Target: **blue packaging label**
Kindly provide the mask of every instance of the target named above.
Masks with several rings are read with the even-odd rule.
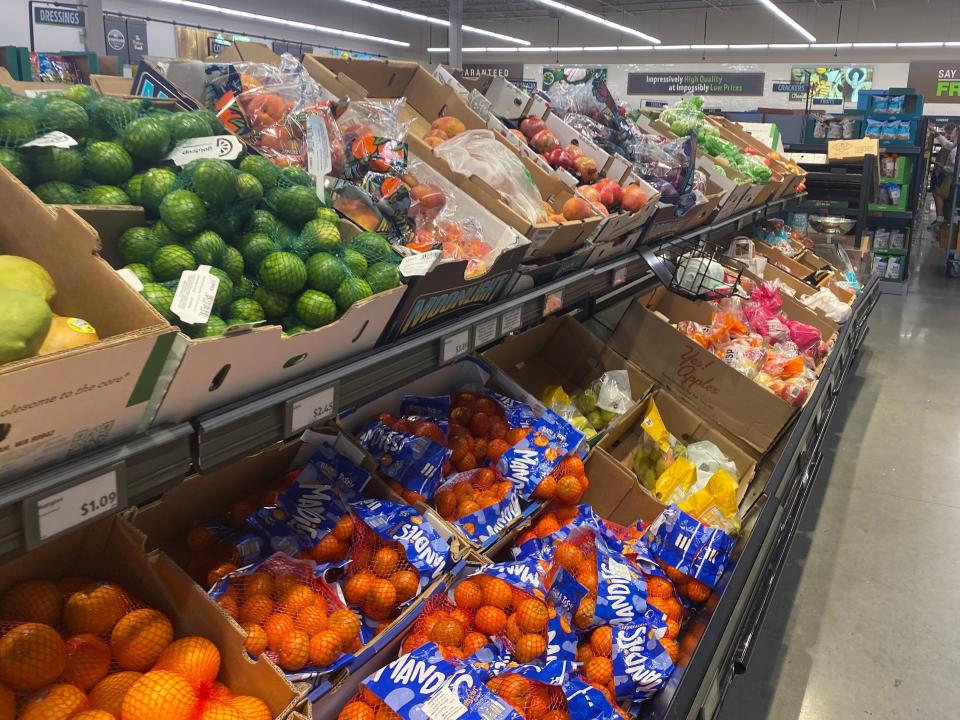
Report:
[[[601,691],[589,684],[579,677],[572,677],[563,685],[564,693],[567,699],[568,713],[571,718],[597,720],[623,720],[623,716],[614,708]]]
[[[498,471],[513,483],[522,498],[529,500],[542,480],[549,475],[565,455],[574,454],[579,446],[583,443],[584,435],[549,409],[534,425],[526,437],[501,455],[498,461]]]
[[[659,612],[649,612],[637,623],[615,626],[612,635],[612,660],[615,689],[617,697],[630,699],[636,701],[650,698],[664,686],[674,670],[674,665],[669,655],[658,640],[665,635],[666,629]]]
[[[652,553],[658,560],[707,585],[711,588],[715,588],[726,568],[733,545],[733,539],[720,529],[707,526],[682,511],[675,505],[669,505],[651,525],[646,536]]]
[[[397,482],[407,490],[418,493],[428,499],[432,498],[441,479],[443,467],[450,454],[449,450],[426,437],[395,431],[379,420],[372,420],[365,427],[359,437],[360,443],[373,457],[382,473]]]
[[[625,557],[611,554],[598,554],[598,585],[596,602],[595,619],[600,624],[616,625],[635,622],[641,618],[647,610],[646,595],[646,584],[639,571],[628,562]]]
[[[504,409],[505,419],[511,428],[516,428],[531,427],[536,423],[538,419],[532,408],[528,405],[520,401],[495,392],[490,392],[489,395]]]
[[[370,474],[365,470],[357,466],[349,459],[336,451],[332,446],[322,445],[313,455],[307,467],[311,469],[330,486],[334,488],[343,500],[348,501],[359,497],[370,479]],[[295,482],[299,482],[304,475],[300,475]]]
[[[499,501],[456,519],[452,522],[458,526],[469,539],[476,543],[481,544],[498,535],[504,530],[512,525],[522,513],[516,492],[512,490]],[[447,477],[440,489],[450,489],[457,483],[463,481],[469,481],[475,471],[467,471]]]

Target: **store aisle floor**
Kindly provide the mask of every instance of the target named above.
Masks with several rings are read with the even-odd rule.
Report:
[[[746,675],[734,679],[719,720],[873,720],[957,717],[960,693],[955,674],[960,662],[960,629],[955,616],[960,588],[960,488],[960,394],[953,388],[960,354],[960,279],[945,278],[943,252],[926,237],[921,237],[908,297],[883,296],[873,316],[862,355],[844,390],[824,444],[825,459]]]

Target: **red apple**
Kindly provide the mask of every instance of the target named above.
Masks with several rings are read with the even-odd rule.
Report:
[[[577,145],[571,143],[564,147],[564,149],[572,158],[576,158],[581,156],[584,154],[582,149]]]
[[[545,129],[540,131],[530,138],[530,144],[533,149],[541,153],[545,153],[550,150],[559,146],[559,141],[555,135],[548,130]]]
[[[563,149],[559,147],[555,147],[545,153],[546,160],[551,167],[558,168],[569,169],[573,167],[573,158]]]
[[[546,129],[546,124],[542,119],[534,116],[530,116],[523,119],[520,124],[520,131],[529,139],[531,138],[539,132]]]
[[[591,182],[595,180],[599,171],[597,164],[592,158],[586,156],[574,157],[574,170],[583,182]]]
[[[582,186],[577,189],[580,195],[589,202],[601,202],[600,192],[595,186]]]
[[[635,212],[643,208],[647,201],[647,197],[644,191],[639,185],[633,184],[629,184],[623,188],[621,204],[622,209],[627,212]]]
[[[610,210],[620,206],[622,201],[623,193],[621,186],[615,180],[609,179],[605,179],[605,181],[599,181],[594,186],[599,188],[601,202]]]
[[[588,218],[595,214],[589,202],[580,197],[573,196],[564,203],[562,210],[562,214],[564,218],[570,221],[581,220]]]
[[[590,205],[597,213],[603,216],[609,215],[608,209],[600,202],[594,202]]]

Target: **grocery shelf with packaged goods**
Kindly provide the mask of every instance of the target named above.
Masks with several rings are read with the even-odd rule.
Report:
[[[612,696],[640,717],[691,717],[727,686],[729,669],[743,667],[807,494],[814,479],[825,425],[864,335],[878,286],[872,279],[855,294],[843,287],[842,271],[808,252],[782,257],[757,227],[798,207],[803,177],[729,123],[706,121],[714,152],[734,153],[742,170],[718,171],[717,157],[687,157],[695,183],[674,203],[625,156],[607,153],[564,169],[520,147],[559,140],[589,148],[581,130],[527,96],[519,118],[475,115],[452,76],[438,80],[416,63],[328,59],[304,57],[320,98],[343,87],[353,92],[353,120],[334,121],[321,100],[282,122],[312,133],[319,118],[328,132],[367,134],[405,119],[411,132],[369,150],[365,142],[332,143],[325,197],[315,196],[315,146],[271,145],[262,126],[229,162],[150,167],[175,144],[162,129],[194,126],[187,147],[217,146],[206,111],[91,96],[75,104],[132,114],[94,149],[96,172],[143,172],[121,192],[140,203],[78,206],[48,209],[8,172],[0,189],[21,194],[32,213],[84,228],[101,271],[126,266],[116,292],[144,314],[144,353],[124,400],[136,420],[94,449],[36,458],[11,476],[0,499],[0,552],[23,566],[77,541],[117,540],[144,569],[109,571],[109,579],[170,614],[152,589],[166,578],[201,607],[194,618],[172,617],[178,634],[210,635],[223,653],[228,685],[255,689],[274,717],[372,715],[384,689],[363,680],[402,653],[454,675],[468,647],[486,654],[494,637],[524,663],[556,651],[591,662],[548,692],[530,680],[515,680],[563,710],[580,695],[612,714]],[[609,623],[612,612],[629,615],[659,636],[643,660],[661,675],[661,692],[607,679],[607,667],[630,648],[630,639]],[[533,184],[502,186],[448,152],[462,134]],[[670,494],[657,486],[687,450],[713,454],[710,491],[692,489],[696,471]],[[385,179],[398,180],[413,201],[413,236],[382,232],[392,215]],[[707,570],[665,552],[674,522],[720,561]],[[237,42],[233,61],[257,57],[246,78],[283,71],[272,52]],[[748,330],[746,316],[765,312],[796,334],[796,344]],[[511,565],[512,551],[533,546],[557,555],[556,577],[539,578],[526,551]],[[255,97],[259,113],[273,101],[267,84],[242,88],[235,121]],[[654,256],[673,264],[673,294],[664,290],[643,259]],[[405,242],[407,256],[386,280],[370,273]],[[650,142],[684,144],[665,126],[640,126]],[[259,659],[256,681],[234,669],[242,648]],[[710,330],[729,318],[742,326],[743,345]],[[659,451],[644,433],[655,417],[671,440]],[[213,278],[206,301],[175,298]],[[616,583],[637,589],[631,609],[618,604]],[[509,675],[487,687],[512,703]],[[552,212],[518,201],[531,187]],[[715,252],[745,235],[729,264]],[[243,625],[243,635],[224,617],[204,628],[209,612],[227,614]],[[228,205],[251,193],[239,223]],[[557,650],[548,648],[546,630],[568,637]],[[75,288],[49,268],[65,300]],[[765,348],[763,361],[742,352],[752,342]],[[716,359],[726,349],[736,357],[735,368]],[[518,469],[533,453],[539,457],[531,473]],[[250,292],[217,297],[247,281]],[[807,301],[814,295],[833,297],[829,307]],[[137,571],[149,578],[142,587],[130,584]],[[70,349],[47,365],[79,356]],[[385,194],[372,203],[359,191]],[[27,356],[27,371],[44,364]],[[315,565],[331,565],[322,580]]]

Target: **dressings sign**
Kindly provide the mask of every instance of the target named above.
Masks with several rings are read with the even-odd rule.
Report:
[[[765,72],[710,72],[679,71],[675,72],[628,72],[627,87],[627,95],[706,95],[729,96],[762,96],[764,92]]]
[[[907,85],[923,96],[925,103],[960,103],[960,63],[954,62],[920,61],[910,63]]]

